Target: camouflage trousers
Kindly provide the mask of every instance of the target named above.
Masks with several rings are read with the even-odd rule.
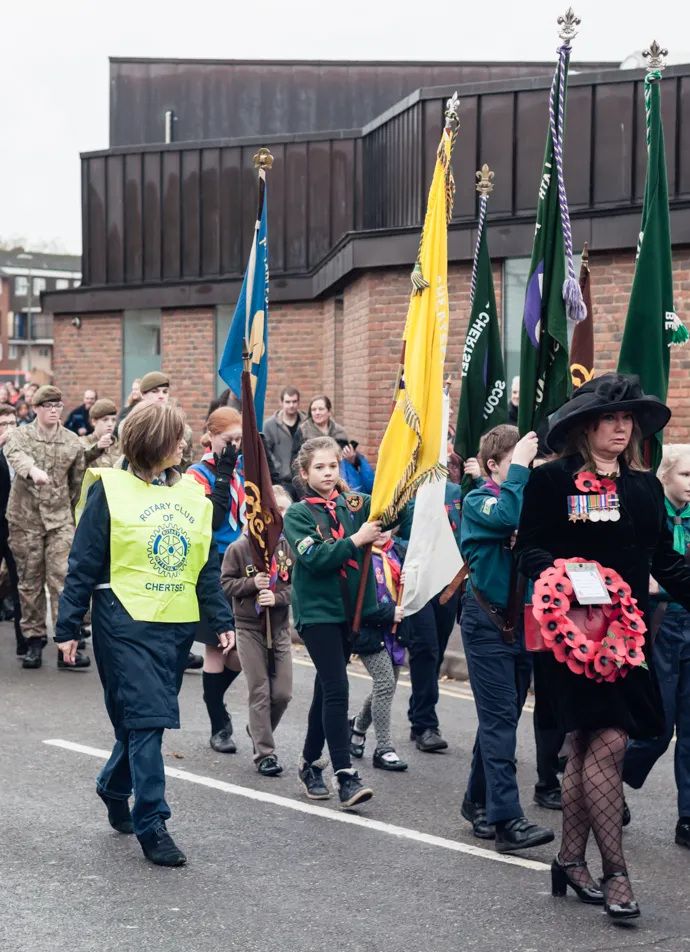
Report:
[[[27,639],[45,637],[47,608],[46,586],[50,595],[51,611],[54,626],[57,618],[59,596],[62,592],[68,568],[68,558],[75,530],[73,525],[66,525],[57,529],[47,530],[39,527],[10,524],[10,545],[17,565],[18,585],[22,614],[22,630]]]

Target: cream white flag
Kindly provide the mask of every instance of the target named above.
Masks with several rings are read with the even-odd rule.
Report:
[[[445,588],[456,576],[463,564],[445,507],[446,478],[421,485],[417,493],[411,533],[407,555],[404,562],[405,582],[402,604],[406,616],[417,612],[433,597]],[[444,395],[441,445],[439,463],[447,465],[447,442],[450,402],[449,395]]]

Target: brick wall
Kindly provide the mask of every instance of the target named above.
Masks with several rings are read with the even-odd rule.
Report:
[[[67,411],[82,403],[83,394],[86,389],[95,388],[100,396],[112,399],[120,407],[122,384],[122,322],[120,313],[82,316],[80,328],[72,326],[72,316],[62,315],[54,317],[53,373],[56,385],[60,387],[66,408],[65,416]]]
[[[303,407],[307,405],[310,399],[324,390],[323,368],[324,364],[324,302],[318,301],[291,304],[271,305],[269,312],[269,373],[265,411],[266,419],[279,408],[279,392],[284,385],[294,385],[301,391]]]
[[[161,318],[161,368],[170,376],[171,393],[185,412],[194,436],[195,459],[199,456],[200,446],[198,442],[206,420],[209,403],[213,397],[216,377],[215,358],[215,316],[212,308],[197,310],[163,311]]]

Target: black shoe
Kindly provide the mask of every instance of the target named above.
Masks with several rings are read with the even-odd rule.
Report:
[[[91,661],[87,655],[78,650],[75,656],[74,664],[69,664],[65,661],[61,651],[58,648],[57,668],[61,670],[68,670],[85,669],[90,667]]]
[[[567,870],[586,867],[586,860],[580,860],[572,862],[562,863],[558,856],[553,861],[551,869],[552,889],[552,896],[559,897],[566,896],[568,885],[575,892],[579,900],[585,904],[602,905],[604,901],[603,891],[594,887],[588,887],[578,884],[571,876]]]
[[[364,753],[366,734],[356,729],[355,726],[356,717],[349,718],[350,734],[350,741],[349,746],[351,756],[357,759],[361,759]]]
[[[348,768],[337,771],[334,780],[334,784],[337,788],[342,809],[348,809],[367,801],[373,797],[373,790],[362,783],[358,773],[354,768]]]
[[[204,660],[202,656],[194,653],[190,652],[185,666],[185,670],[197,670],[203,667]]]
[[[532,823],[523,816],[496,824],[496,851],[503,853],[510,853],[543,845],[553,841],[555,837],[554,830],[540,827]]]
[[[678,821],[675,832],[675,844],[690,848],[690,817],[681,817]]]
[[[327,766],[328,761],[324,759],[318,760],[310,764],[305,761],[303,757],[300,757],[298,769],[298,775],[301,782],[309,799],[318,800],[330,799],[330,795],[323,779],[323,769]]]
[[[631,813],[627,803],[624,799],[623,809],[622,824],[623,827],[627,827],[631,821]]]
[[[448,743],[442,737],[438,729],[426,729],[421,734],[415,735],[414,739],[419,750],[425,752],[437,752],[448,748]]]
[[[262,759],[258,764],[257,767],[258,772],[264,776],[277,776],[283,772],[283,767],[279,762],[275,754],[271,754]]]
[[[113,829],[122,834],[130,834],[134,833],[132,820],[128,802],[124,800],[107,797],[97,786],[97,794],[107,807],[109,823]]]
[[[15,632],[16,638],[16,657],[25,657],[28,649],[28,641],[21,633]]]
[[[487,822],[485,806],[473,803],[465,796],[462,804],[461,813],[462,817],[472,824],[473,832],[474,836],[481,839],[490,840],[494,840],[496,835],[496,826]]]
[[[42,665],[42,652],[43,646],[40,638],[29,640],[26,652],[22,664],[23,669],[39,669]]]
[[[608,890],[604,888],[604,909],[608,916],[615,920],[623,920],[637,918],[642,914],[638,904],[634,899],[622,902],[608,903]],[[627,870],[613,872],[604,877],[600,880],[602,887],[606,887],[610,880],[619,877],[628,877]]]
[[[373,758],[373,767],[385,770],[398,772],[407,770],[409,764],[400,758],[391,746],[386,748],[378,748],[374,751]]]
[[[138,840],[146,857],[159,866],[173,867],[183,866],[186,862],[186,856],[177,846],[165,827],[162,825],[154,831],[144,836],[137,836]]]
[[[229,754],[237,751],[236,745],[232,737],[232,729],[223,728],[211,736],[210,741],[210,746],[217,752]]]
[[[534,797],[535,804],[545,809],[558,811],[562,810],[562,806],[561,791],[559,787],[552,790],[544,790],[535,788]]]

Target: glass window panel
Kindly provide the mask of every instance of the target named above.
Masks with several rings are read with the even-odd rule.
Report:
[[[124,402],[129,395],[133,379],[142,378],[148,372],[161,370],[161,350],[160,346],[161,314],[159,309],[123,311],[123,374],[122,381]]]

